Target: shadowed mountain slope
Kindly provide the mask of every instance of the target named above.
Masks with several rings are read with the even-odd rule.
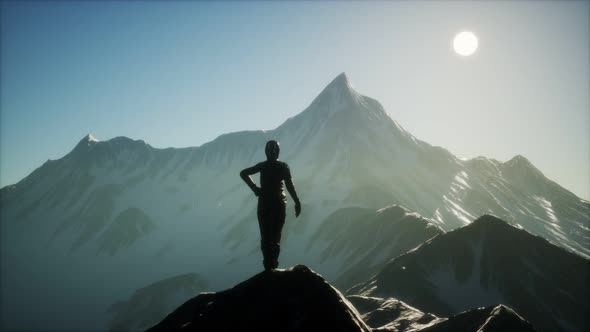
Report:
[[[322,263],[336,264],[342,267],[333,283],[337,287],[341,289],[347,289],[367,279],[380,270],[387,261],[398,256],[419,245],[431,238],[445,232],[431,221],[398,205],[393,205],[378,210],[363,208],[345,208],[337,210],[324,221],[310,240],[308,247],[322,247],[320,259]]]
[[[391,261],[373,278],[350,289],[348,293],[366,296],[395,297],[421,310],[440,316],[450,316],[475,307],[487,306],[503,303],[515,309],[541,331],[587,331],[590,326],[590,318],[587,314],[590,309],[590,261],[554,245],[544,239],[512,226],[494,216],[485,215],[467,226],[433,238],[417,248]]]

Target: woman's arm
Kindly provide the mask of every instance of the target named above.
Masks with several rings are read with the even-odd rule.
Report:
[[[295,203],[295,213],[296,217],[298,217],[301,211],[301,207],[299,199],[295,190],[294,185],[291,178],[289,176],[289,178],[285,180],[285,184],[288,191]]]
[[[249,187],[254,193],[257,196],[259,196],[261,189],[261,188],[257,186],[251,178],[250,175],[260,172],[260,163],[245,169],[240,172],[240,176],[242,179]]]
[[[284,163],[285,167],[284,181],[286,186],[287,190],[294,201],[295,203],[295,213],[296,217],[298,217],[301,211],[301,205],[296,191],[293,183],[292,178],[288,164]]]

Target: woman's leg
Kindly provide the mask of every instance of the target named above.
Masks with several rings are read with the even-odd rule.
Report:
[[[271,244],[272,232],[272,222],[270,212],[268,208],[268,204],[266,204],[261,200],[259,200],[257,211],[257,214],[261,238],[261,249],[263,256],[263,261],[264,269],[268,270],[272,269],[272,248]]]
[[[280,202],[273,206],[272,221],[269,228],[271,256],[271,264],[272,268],[278,268],[278,259],[280,252],[280,242],[282,231],[285,221],[285,204],[282,202]]]

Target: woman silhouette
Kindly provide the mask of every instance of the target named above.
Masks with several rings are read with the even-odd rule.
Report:
[[[295,216],[298,217],[301,211],[301,205],[294,187],[291,176],[289,166],[284,162],[278,160],[280,150],[278,142],[274,140],[271,140],[266,143],[265,152],[267,160],[245,169],[240,172],[240,176],[246,183],[258,198],[257,214],[261,236],[261,248],[263,255],[263,264],[266,271],[278,268],[278,258],[280,251],[280,240],[282,228],[285,222],[286,196],[283,189],[283,181],[295,204]],[[260,187],[256,186],[250,176],[260,171]]]

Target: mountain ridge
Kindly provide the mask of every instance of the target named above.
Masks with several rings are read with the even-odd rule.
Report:
[[[504,221],[491,215],[484,215],[468,225],[433,238],[410,251],[390,261],[372,278],[349,289],[346,293],[365,296],[394,297],[424,311],[440,316],[449,316],[474,307],[503,303],[515,309],[542,331],[584,331],[590,324],[586,314],[590,307],[590,287],[587,282],[590,277],[590,259],[579,256],[540,237],[510,225]]]
[[[415,142],[419,145],[425,144],[431,148],[438,149],[454,157],[448,150],[442,147],[429,144],[416,138],[408,132],[386,113],[381,104],[374,99],[360,94],[354,89],[346,72],[342,72],[333,79],[313,100],[308,107],[298,114],[289,118],[272,130],[246,130],[221,134],[212,140],[199,145],[181,148],[170,147],[164,148],[156,148],[147,143],[142,139],[134,139],[124,136],[119,136],[102,141],[97,140],[91,133],[84,136],[72,150],[63,157],[55,160],[63,159],[78,149],[90,147],[98,144],[120,145],[146,145],[150,150],[159,151],[172,149],[177,150],[196,150],[216,144],[226,145],[226,142],[241,141],[245,135],[256,137],[252,140],[257,142],[273,138],[280,135],[282,131],[288,131],[291,123],[298,118],[302,118],[310,112],[329,118],[332,114],[329,110],[344,111],[361,110],[363,107],[350,107],[351,103],[357,106],[366,106],[367,102],[376,106],[370,108],[379,119],[386,119],[394,125],[404,139]],[[518,154],[501,164],[509,167],[523,165],[527,168],[545,177],[528,159]],[[469,162],[482,157],[474,157],[463,161]],[[330,107],[316,107],[323,103],[330,105]],[[350,103],[340,103],[341,99]]]

